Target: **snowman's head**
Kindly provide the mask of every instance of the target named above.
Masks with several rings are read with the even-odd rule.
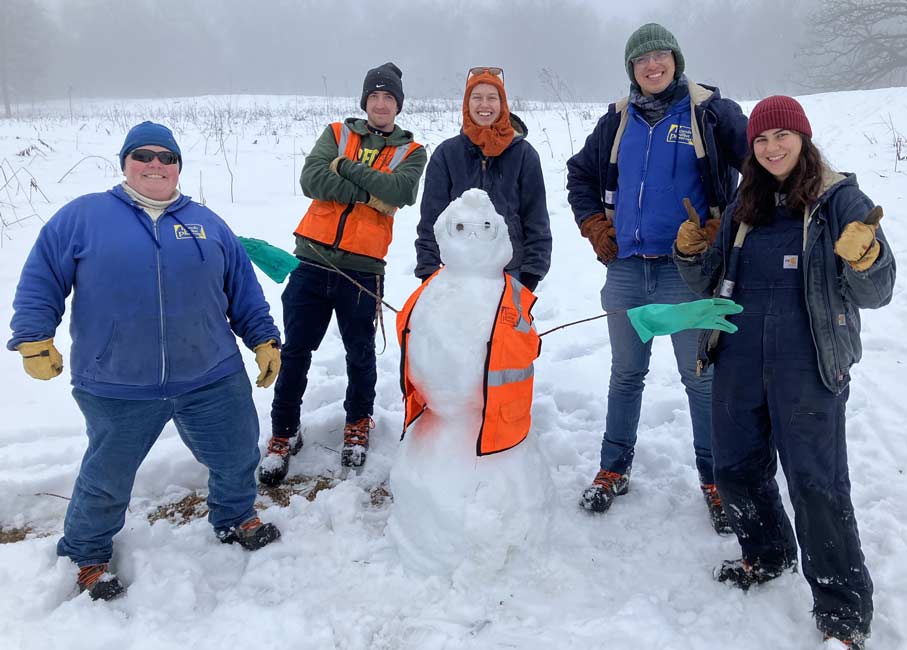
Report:
[[[469,189],[455,200],[441,213],[434,226],[434,234],[439,247],[441,258],[447,272],[464,275],[492,277],[501,274],[513,255],[508,229],[504,218],[498,214],[486,192],[479,189]]]

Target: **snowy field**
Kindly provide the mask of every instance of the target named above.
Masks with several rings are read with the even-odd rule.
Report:
[[[688,406],[667,340],[656,340],[644,401],[631,491],[603,517],[583,512],[576,501],[597,470],[608,380],[609,343],[603,319],[546,335],[537,368],[532,433],[550,472],[555,498],[536,522],[542,533],[518,548],[499,571],[470,570],[469,559],[450,577],[430,577],[408,572],[385,528],[395,506],[384,487],[399,448],[402,413],[393,313],[385,312],[388,344],[380,359],[372,450],[363,474],[338,482],[345,376],[344,348],[333,324],[315,357],[303,411],[306,445],[290,466],[296,482],[284,490],[261,494],[262,518],[281,527],[283,540],[255,553],[219,543],[193,506],[206,487],[206,473],[168,426],[139,472],[125,528],[116,538],[115,568],[130,588],[126,597],[108,604],[72,594],[76,569],[53,552],[87,437],[65,376],[44,384],[26,377],[18,353],[0,353],[0,527],[4,539],[12,530],[30,530],[24,541],[0,544],[0,647],[11,650],[123,648],[280,648],[328,650],[553,649],[725,650],[816,649],[822,642],[810,616],[811,597],[803,577],[790,574],[745,594],[712,580],[712,567],[740,554],[734,539],[716,537],[709,523],[694,467]],[[35,107],[30,119],[0,121],[2,245],[0,249],[0,322],[8,324],[17,276],[42,222],[73,197],[107,189],[121,180],[115,157],[128,127],[148,117],[174,126],[185,157],[181,190],[222,214],[237,234],[265,239],[292,251],[292,232],[308,203],[296,183],[305,155],[328,120],[360,114],[352,99],[217,97],[145,103],[131,101]],[[853,496],[865,554],[876,590],[871,650],[907,649],[907,398],[906,282],[907,270],[907,159],[896,164],[893,129],[907,134],[907,88],[801,97],[821,149],[836,168],[857,173],[862,189],[887,211],[883,223],[901,269],[891,306],[863,314],[864,361],[855,369],[848,410],[848,437]],[[605,107],[522,105],[512,107],[525,121],[544,168],[554,242],[552,270],[539,287],[535,314],[539,331],[600,313],[599,292],[606,274],[573,222],[565,191],[565,161],[582,143]],[[419,282],[412,274],[418,206],[399,211],[388,261],[386,299],[398,309]],[[408,101],[399,122],[431,149],[460,129],[459,103]],[[267,441],[271,390],[255,389],[264,449]],[[281,321],[280,286],[259,275],[274,316]],[[66,319],[55,338],[66,363],[70,353]],[[246,350],[248,371],[255,374],[253,354]]]

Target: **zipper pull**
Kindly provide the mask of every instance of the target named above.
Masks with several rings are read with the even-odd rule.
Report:
[[[696,370],[696,376],[699,377],[701,376],[703,369],[703,362],[701,359],[697,359]]]

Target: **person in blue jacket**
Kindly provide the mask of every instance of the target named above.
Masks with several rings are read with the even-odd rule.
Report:
[[[803,574],[812,590],[816,623],[827,639],[837,639],[849,648],[860,648],[871,627],[873,585],[866,568],[850,494],[845,431],[845,408],[849,391],[850,369],[861,357],[859,308],[878,308],[891,301],[896,269],[891,249],[878,223],[882,211],[859,189],[855,176],[830,170],[811,139],[812,128],[800,104],[790,97],[773,96],[760,101],[751,112],[747,134],[752,151],[745,163],[738,198],[726,211],[714,246],[698,224],[686,221],[678,230],[675,255],[681,275],[697,294],[730,297],[744,308],[741,314],[728,319],[740,328],[733,336],[703,336],[702,362],[714,361],[713,444],[716,483],[742,550],[742,559],[724,562],[715,577],[745,590],[796,567],[799,542]],[[775,477],[779,457],[795,515],[795,533],[784,510]]]
[[[62,373],[62,357],[53,342],[69,296],[72,292],[70,323],[73,397],[86,419],[88,444],[72,494],[57,552],[79,565],[78,586],[94,599],[110,600],[126,590],[109,567],[113,538],[123,527],[136,472],[166,423],[171,420],[195,457],[209,469],[209,520],[221,542],[257,549],[280,537],[275,525],[262,523],[255,512],[259,425],[236,336],[254,351],[261,372],[256,384],[267,388],[279,371],[279,334],[247,255],[235,235],[218,215],[176,190],[183,157],[170,129],[145,121],[129,130],[119,156],[126,181],[106,192],[82,196],[65,205],[43,226],[22,270],[13,305],[12,336],[6,347],[21,353],[27,374],[38,379],[48,380]]]
[[[589,240],[599,260],[607,266],[606,281],[601,294],[602,308],[612,313],[649,304],[686,302],[695,298],[679,276],[671,255],[677,227],[686,219],[685,198],[708,219],[703,224],[709,233],[715,233],[721,213],[733,197],[742,160],[746,152],[746,119],[737,103],[722,97],[717,89],[693,83],[684,75],[685,61],[674,35],[662,26],[651,22],[637,29],[627,40],[624,63],[631,83],[629,96],[611,105],[587,139],[582,150],[568,160],[567,196],[582,235]],[[621,313],[607,319],[612,357],[605,430],[601,449],[600,468],[591,486],[584,491],[580,505],[593,512],[607,512],[615,497],[627,493],[635,450],[645,377],[648,371],[652,343],[640,341],[626,316]],[[671,336],[678,370],[689,400],[696,466],[714,529],[721,534],[731,533],[715,486],[711,448],[711,374],[698,372],[696,364],[697,332],[687,329]]]
[[[460,134],[441,143],[428,161],[421,205],[421,217],[417,229],[415,275],[424,281],[443,264],[432,228],[442,211],[467,190],[477,188],[487,192],[497,212],[505,218],[514,254],[504,270],[533,292],[549,270],[552,244],[543,175],[538,154],[526,138],[528,130],[523,122],[509,110],[501,67],[479,67],[469,70],[463,104],[463,126]]]

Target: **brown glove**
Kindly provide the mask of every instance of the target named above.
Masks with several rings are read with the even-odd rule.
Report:
[[[270,386],[278,376],[281,364],[280,355],[280,350],[277,341],[272,339],[256,346],[254,350],[256,357],[256,363],[261,371],[256,380],[256,386],[266,388]]]
[[[835,253],[844,260],[856,271],[866,271],[876,260],[880,252],[880,245],[875,236],[882,213],[882,207],[875,206],[864,222],[851,222],[847,224],[834,246]]]
[[[706,233],[710,247],[716,241],[721,222],[720,218],[709,218],[702,227]]]
[[[389,204],[381,200],[374,196],[370,196],[367,205],[381,213],[388,216],[393,216],[398,209],[394,206]]]
[[[330,163],[329,167],[332,172],[339,175],[340,174],[339,169],[340,166],[343,161],[348,159],[344,156],[338,156]]]
[[[679,227],[675,243],[675,247],[680,254],[690,256],[702,254],[710,247],[710,234],[707,229],[700,225],[701,219],[688,198],[684,198],[683,202],[688,214],[688,220],[682,223]],[[709,227],[709,223],[718,219],[711,219],[706,222],[706,226]],[[717,234],[717,227],[714,227],[714,233]]]
[[[53,338],[40,341],[21,343],[17,348],[23,358],[24,369],[31,377],[42,380],[49,380],[59,375],[63,369],[62,356],[54,345]]]
[[[594,214],[583,221],[580,227],[582,236],[589,240],[598,258],[604,263],[609,263],[617,257],[618,251],[616,240],[616,232],[612,220],[601,213]]]

